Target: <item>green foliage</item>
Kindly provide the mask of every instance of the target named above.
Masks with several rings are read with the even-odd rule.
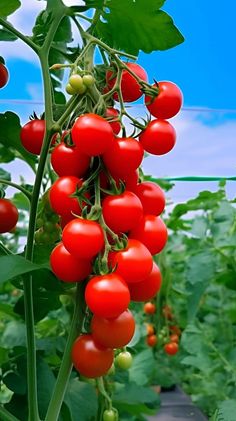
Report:
[[[211,419],[211,421],[234,421],[236,409],[236,400],[227,400],[223,402],[222,402],[216,411],[214,415]]]
[[[21,6],[21,2],[18,0],[1,0],[0,9],[0,17],[6,17],[13,13],[14,12]]]
[[[169,15],[159,9],[164,4],[164,0],[141,0],[134,2],[131,0],[110,0],[102,15],[103,21],[100,20],[96,27],[96,32],[105,42],[113,47],[118,48],[135,55],[141,50],[147,53],[157,50],[165,50],[174,47],[185,40],[173,23],[173,21]]]

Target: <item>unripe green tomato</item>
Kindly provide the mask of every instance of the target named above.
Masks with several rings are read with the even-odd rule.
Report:
[[[44,230],[40,229],[36,231],[34,237],[36,245],[37,244],[42,244],[42,239],[43,231]]]
[[[82,78],[83,82],[86,87],[88,87],[92,86],[95,82],[95,80],[93,76],[89,74],[85,75]]]
[[[77,92],[79,91],[81,87],[83,87],[84,83],[83,85],[83,80],[81,76],[77,74],[72,74],[69,79],[69,83],[73,89]]]
[[[54,213],[53,212],[50,216],[50,222],[57,223],[58,223],[59,219],[58,215]]]
[[[53,222],[49,221],[46,221],[43,226],[44,230],[45,231],[49,233],[51,233],[55,231],[56,230],[56,226]]]
[[[36,223],[36,224],[38,228],[42,227],[44,223],[43,218],[39,218],[41,217],[37,218]]]
[[[78,92],[68,83],[66,86],[66,92],[70,95],[74,95]]]
[[[127,351],[122,351],[124,352],[119,353],[116,358],[115,361],[117,366],[122,369],[124,370],[128,370],[131,367],[133,358],[132,357],[131,353]]]
[[[104,411],[103,416],[103,421],[117,421],[118,419],[117,412],[112,409],[108,409]]]

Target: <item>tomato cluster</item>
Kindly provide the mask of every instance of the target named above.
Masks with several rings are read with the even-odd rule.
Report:
[[[152,299],[161,288],[162,277],[159,269],[152,257],[161,251],[167,242],[167,229],[160,215],[165,208],[165,197],[163,191],[157,184],[140,177],[139,169],[146,151],[157,154],[167,153],[173,146],[175,138],[174,128],[164,119],[179,111],[181,93],[175,85],[166,82],[152,88],[153,95],[151,99],[146,95],[145,100],[150,111],[157,119],[147,123],[146,128],[140,132],[138,136],[127,136],[123,130],[122,136],[118,137],[122,124],[122,113],[109,105],[101,115],[92,112],[80,114],[61,136],[60,141],[52,142],[51,164],[58,177],[49,190],[49,200],[51,209],[59,216],[62,232],[61,241],[57,243],[50,256],[51,268],[55,275],[63,282],[85,282],[85,301],[91,316],[90,326],[75,341],[72,350],[72,360],[75,367],[84,377],[95,378],[106,374],[113,364],[114,350],[125,347],[133,337],[135,329],[134,317],[128,308],[130,301],[144,302]],[[106,74],[106,92],[111,91],[114,100],[134,101],[142,95],[147,87],[147,75],[137,64],[129,63],[122,71],[120,87],[118,89],[116,69],[112,68]],[[84,78],[77,73],[69,78],[69,85],[77,92],[73,94],[82,94],[81,81],[85,84]],[[122,368],[128,369],[133,357],[126,351],[122,351],[116,358],[116,363]],[[36,122],[29,122],[22,129],[22,141],[25,147],[24,132]],[[44,134],[44,123],[40,120],[41,142]],[[171,92],[173,92],[175,105],[171,104]],[[149,336],[149,341],[155,342],[155,335]],[[179,103],[176,98],[179,91]]]

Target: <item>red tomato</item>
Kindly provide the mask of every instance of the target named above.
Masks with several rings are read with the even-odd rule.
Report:
[[[62,235],[62,239],[63,243],[66,248],[71,254],[83,259],[89,259],[93,257],[99,253],[103,249],[104,245],[104,235],[103,231],[101,227],[96,221],[83,219],[81,218],[76,218],[67,224],[64,229]]]
[[[143,310],[144,310],[144,313],[149,314],[154,314],[156,312],[156,308],[155,304],[151,303],[152,302],[149,302],[145,303]]]
[[[7,69],[5,65],[2,63],[0,63],[0,88],[3,88],[7,83],[9,78],[9,74]]]
[[[137,225],[143,215],[143,210],[141,202],[137,196],[133,192],[125,191],[118,195],[111,195],[107,196],[103,201],[102,206],[102,211],[105,222],[112,231],[116,233],[124,233],[128,231]]]
[[[155,331],[154,326],[150,324],[147,324],[146,327],[147,335],[149,336],[154,335]]]
[[[131,299],[133,301],[140,302],[149,300],[153,298],[159,291],[161,287],[162,279],[161,273],[159,267],[155,264],[157,263],[153,262],[153,267],[151,272],[148,276],[147,278],[140,282],[134,283],[128,285],[129,287]]]
[[[153,347],[157,344],[157,336],[153,334],[154,335],[147,336],[146,338],[146,342],[148,346]]]
[[[137,186],[139,178],[139,173],[138,169],[125,176],[120,177],[116,175],[112,174],[112,177],[115,181],[118,188],[121,186],[121,182],[125,185],[126,189],[126,190],[131,191],[135,190]],[[105,189],[109,189],[110,185],[109,180],[105,172],[101,171],[100,174],[100,184],[101,188]]]
[[[36,119],[37,120],[32,120],[30,121],[21,128],[20,136],[21,142],[24,148],[29,152],[33,154],[38,155],[40,154],[43,142],[45,131],[45,121]]]
[[[182,105],[182,100],[183,100],[181,91],[177,85],[171,82],[163,81],[153,86],[158,85],[159,89],[159,93],[154,99],[147,95],[145,97],[145,103],[148,109],[153,116],[160,119],[168,119],[174,116],[179,112]]]
[[[76,120],[72,128],[71,133],[73,142],[79,149],[83,153],[91,157],[103,154],[112,144],[114,140],[114,136],[113,131],[109,123],[105,119],[98,115],[92,113],[88,113],[81,116]]]
[[[111,120],[115,120],[119,115],[119,111],[113,108],[107,108],[106,113],[106,117],[110,118],[108,119]],[[121,123],[118,121],[114,121],[110,122],[109,120],[109,123],[112,128],[114,134],[118,135],[120,131],[121,127]]]
[[[13,229],[14,229],[18,221],[18,215],[19,217],[18,211],[16,207],[10,200],[2,198],[0,198],[0,234],[4,233],[9,232]]]
[[[167,241],[168,235],[167,229],[165,224],[159,216],[149,215],[144,215],[144,217],[140,220],[138,225],[129,233],[129,238],[133,238],[138,240],[142,242],[148,249],[152,255],[154,255],[162,251],[165,246]]]
[[[91,278],[86,287],[85,294],[85,299],[87,304],[89,308],[95,315],[106,318],[116,318],[127,309],[130,301],[130,295],[128,287],[123,278],[118,274],[114,272],[110,274],[98,276]]]
[[[148,277],[151,271],[153,266],[153,262],[152,257],[150,253],[146,247],[139,241],[133,239],[129,239],[126,247],[122,250],[109,253],[109,260],[112,266],[112,267],[116,267],[116,273],[123,277],[127,283],[133,283],[140,282]]]
[[[92,334],[96,342],[106,347],[111,348],[120,348],[126,346],[131,340],[134,334],[135,328],[135,322],[134,318],[132,314],[128,309],[122,313],[116,318],[108,319],[94,315],[91,322],[91,328]]]
[[[89,378],[93,378],[100,377],[106,374],[112,365],[114,356],[113,354],[113,350],[109,349],[97,344],[94,340],[94,338],[90,335],[85,334],[78,337],[74,343],[72,349],[72,361],[74,366],[79,373],[84,376]]]
[[[174,333],[178,336],[182,335],[181,334],[181,330],[178,326],[174,325],[170,326],[169,327],[170,331]]]
[[[50,204],[53,210],[58,214],[66,218],[70,218],[72,211],[76,215],[81,215],[81,208],[78,199],[75,197],[71,197],[76,191],[76,190],[82,186],[82,180],[76,177],[72,176],[64,176],[55,181],[50,190],[49,195]]]
[[[63,141],[53,149],[51,156],[51,160],[52,166],[54,170],[60,177],[65,176],[73,176],[80,177],[84,175],[88,169],[90,164],[90,157],[84,154],[76,147],[71,147],[67,146]]]
[[[144,151],[142,145],[138,141],[133,138],[117,138],[112,144],[111,146],[103,156],[103,160],[107,168],[111,174],[118,178],[127,177],[136,170],[140,165],[143,159]]]
[[[52,270],[57,277],[61,280],[65,282],[76,282],[84,280],[91,272],[92,270],[91,260],[79,259],[70,254],[64,247],[63,243],[59,243],[53,250],[50,257],[50,262]]]
[[[179,336],[175,333],[171,335],[170,336],[170,340],[171,342],[175,342],[178,343],[179,341]]]
[[[179,348],[177,343],[173,342],[168,342],[170,343],[165,344],[164,349],[167,354],[171,355],[175,355],[177,353]]]
[[[143,95],[143,94],[140,88],[140,85],[136,79],[126,69],[122,71],[121,82],[121,91],[123,98],[124,102],[131,102],[135,101]],[[135,63],[126,63],[129,69],[134,73],[141,79],[144,81],[147,81],[147,75],[144,69],[139,65]],[[112,89],[116,82],[116,73],[114,73],[114,70],[108,70],[106,74],[106,81],[109,89]],[[113,98],[117,101],[119,100],[117,92],[113,93]]]
[[[140,142],[142,145],[145,151],[155,155],[162,155],[167,153],[171,151],[175,145],[176,139],[176,133],[174,128],[168,121],[162,120],[153,120],[149,122],[145,130],[141,134],[139,138]]]
[[[163,211],[165,207],[165,196],[163,190],[156,183],[146,181],[148,182],[143,182],[138,184],[134,190],[134,193],[138,196],[141,201],[143,208],[144,214],[155,215],[160,215]]]

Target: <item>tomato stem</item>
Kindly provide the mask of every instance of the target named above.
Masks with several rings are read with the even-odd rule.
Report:
[[[72,368],[71,356],[71,352],[72,346],[74,341],[81,331],[85,315],[85,309],[84,290],[85,286],[84,282],[79,282],[77,285],[76,299],[74,311],[69,334],[60,368],[55,386],[50,402],[46,416],[44,421],[57,421],[59,416],[61,407],[70,377]]]
[[[101,395],[104,397],[105,403],[106,408],[111,409],[112,409],[112,401],[110,397],[106,391],[105,388],[104,381],[103,377],[100,377],[96,379],[98,389]]]
[[[0,408],[0,412],[1,420],[4,421],[20,421],[19,419],[14,416],[4,408],[1,405]]]
[[[0,25],[7,29],[10,32],[15,35],[20,39],[32,49],[37,53],[38,53],[39,49],[39,47],[28,37],[23,34],[15,28],[5,20],[1,18],[0,19]]]
[[[8,185],[14,188],[19,190],[20,191],[26,196],[29,201],[31,201],[32,196],[30,192],[20,185],[19,185],[8,180],[2,179],[0,179],[0,184],[3,184]]]

